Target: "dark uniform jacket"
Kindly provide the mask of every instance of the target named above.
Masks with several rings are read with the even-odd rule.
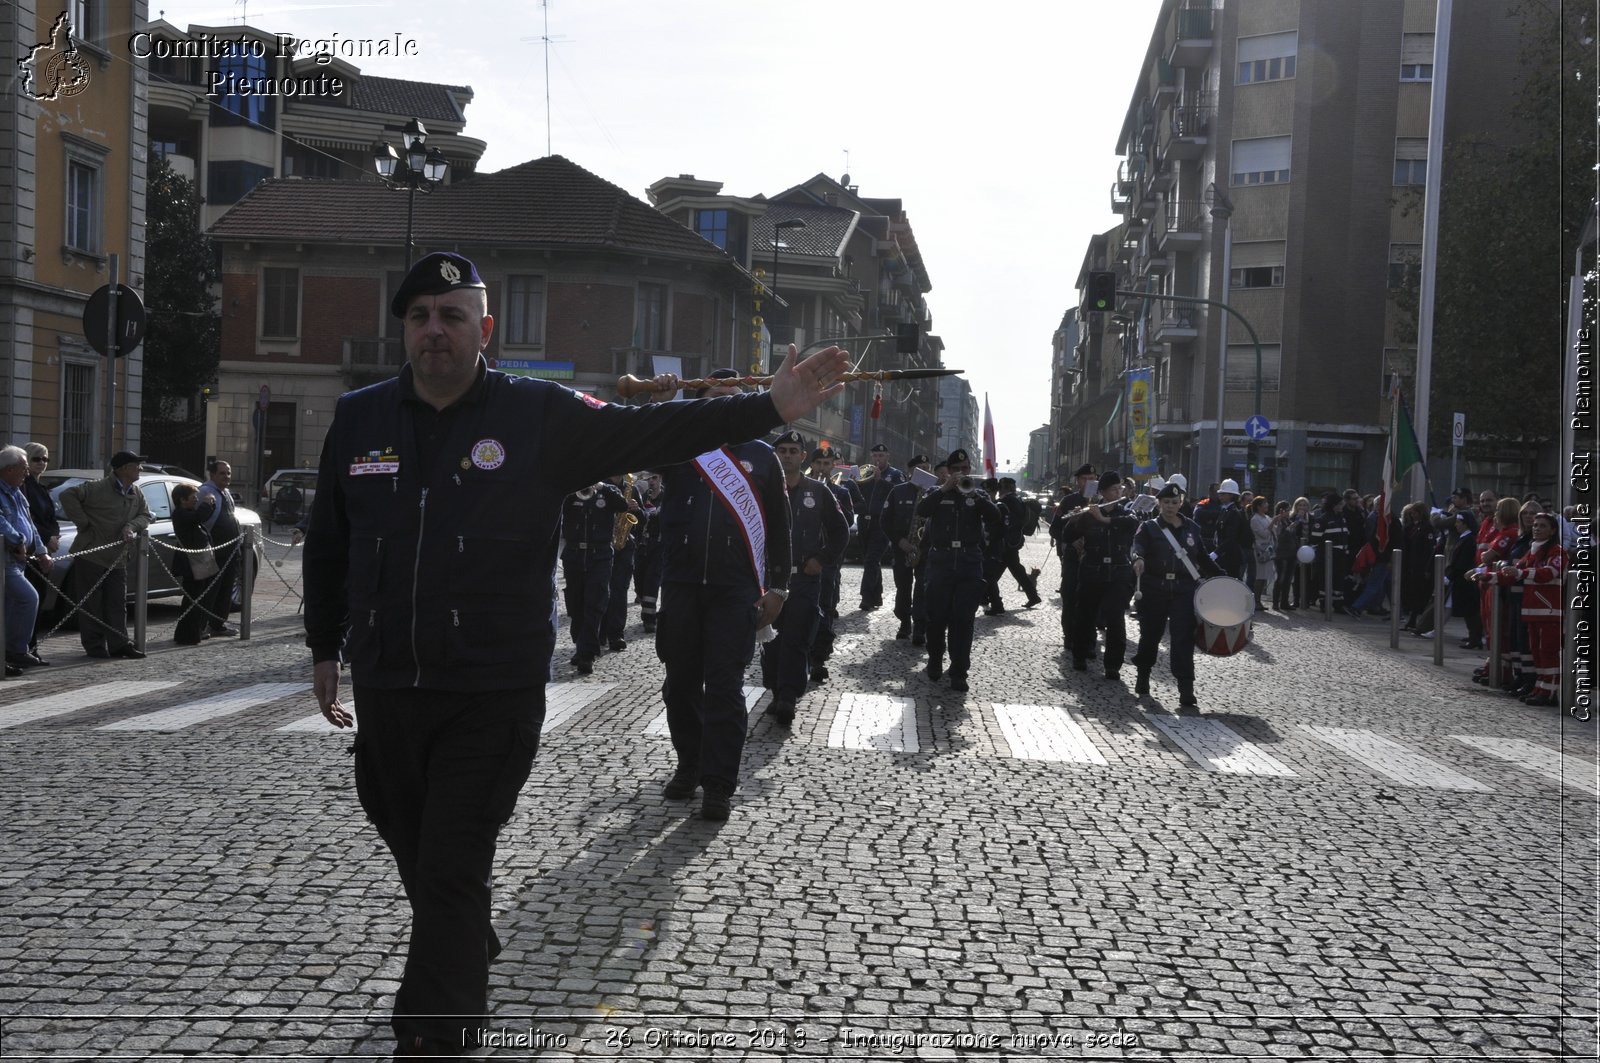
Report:
[[[838,566],[842,560],[849,533],[848,523],[829,486],[809,477],[802,477],[798,485],[788,489],[793,566],[790,585],[797,579],[820,580],[822,576],[804,577],[802,570],[808,560],[815,558],[824,569]]]
[[[876,522],[881,529],[884,515],[883,511],[893,488],[906,481],[905,473],[892,466],[886,466],[882,472],[875,475],[862,490],[864,498],[864,508],[857,512],[862,516]]]
[[[23,482],[23,492],[27,501],[31,518],[42,539],[46,541],[60,534],[59,522],[55,515],[54,502],[49,491],[34,476],[27,476]]]
[[[1249,524],[1249,518],[1237,502],[1231,502],[1220,508],[1216,515],[1213,532],[1215,549],[1219,560],[1244,565],[1248,556],[1253,553],[1253,536]]]
[[[732,516],[720,494],[711,487],[693,460],[661,469],[664,487],[660,516],[664,554],[663,582],[749,585],[753,590],[757,583],[742,525]],[[756,438],[727,448],[738,461],[760,503],[766,526],[766,559],[761,581],[766,589],[787,590],[791,564],[790,515],[783,474],[770,445]]]
[[[1100,522],[1091,513],[1085,512],[1072,521],[1068,533],[1069,541],[1081,540],[1084,546],[1079,571],[1086,577],[1108,579],[1131,564],[1131,551],[1136,532],[1143,523],[1124,502],[1104,512],[1109,522]]]
[[[1024,542],[1025,536],[1024,530],[1029,518],[1027,505],[1013,493],[999,498],[997,504],[1006,519],[1006,530],[1003,543],[1007,548],[1020,549]]]
[[[576,493],[566,496],[562,506],[562,558],[570,562],[585,562],[589,560],[604,560],[612,558],[616,516],[627,511],[623,493],[609,482],[597,486],[593,495],[585,500]]]
[[[1350,554],[1349,529],[1341,506],[1331,513],[1324,507],[1313,511],[1308,521],[1309,535],[1308,542],[1316,549],[1318,560],[1324,555],[1324,543],[1331,542],[1337,554]]]
[[[1057,505],[1049,527],[1050,537],[1057,543],[1058,551],[1064,559],[1069,559],[1075,562],[1077,558],[1076,552],[1067,549],[1071,541],[1068,534],[1069,521],[1075,512],[1087,503],[1085,495],[1080,492],[1073,492],[1063,497]]]
[[[828,484],[829,489],[834,496],[849,526],[854,526],[856,511],[854,496],[845,484]]]
[[[897,548],[896,560],[903,559],[903,551],[898,551],[898,543],[902,538],[911,539],[922,489],[913,483],[907,481],[897,485],[889,492],[882,514],[884,532],[893,548]]]
[[[554,383],[488,371],[480,359],[480,376],[470,393],[441,415],[416,398],[409,365],[397,377],[342,396],[325,441],[304,560],[306,640],[316,662],[334,660],[343,644],[356,685],[464,690],[514,689],[548,683],[556,626],[554,567],[562,500],[568,493],[607,476],[656,461],[688,459],[726,439],[751,439],[782,423],[766,394],[628,406],[604,404]]]
[[[1133,538],[1132,556],[1144,559],[1144,569],[1139,581],[1142,593],[1193,594],[1197,582],[1163,533],[1163,529],[1170,530],[1180,549],[1189,557],[1202,578],[1223,575],[1221,569],[1210,557],[1201,537],[1200,529],[1194,521],[1184,518],[1178,529],[1160,518],[1140,523]]]
[[[965,495],[953,490],[934,489],[927,492],[918,504],[916,514],[927,520],[923,541],[925,554],[931,563],[937,558],[953,556],[961,561],[975,562],[981,567],[987,542],[1003,536],[1005,527],[1002,513],[983,491],[977,490]]]

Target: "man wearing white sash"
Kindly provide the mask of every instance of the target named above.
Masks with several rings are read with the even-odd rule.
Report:
[[[745,671],[753,658],[758,630],[772,624],[784,604],[791,569],[790,516],[783,474],[770,445],[760,439],[705,452],[692,461],[665,468],[661,521],[664,562],[656,639],[657,655],[667,667],[663,693],[677,765],[662,791],[668,799],[683,800],[702,788],[701,818],[722,822],[730,813],[747,726],[743,686]],[[737,384],[709,388],[710,397],[738,394]],[[718,369],[711,379],[736,378],[734,369]]]
[[[1180,513],[1184,493],[1171,480],[1158,494],[1159,516],[1138,526],[1132,549],[1134,572],[1139,581],[1138,614],[1140,629],[1139,647],[1133,659],[1137,672],[1135,693],[1142,697],[1150,695],[1149,680],[1164,629],[1170,628],[1169,665],[1180,691],[1180,711],[1198,709],[1195,695],[1193,654],[1195,634],[1194,595],[1202,574],[1215,577],[1223,572],[1206,552],[1198,525]]]

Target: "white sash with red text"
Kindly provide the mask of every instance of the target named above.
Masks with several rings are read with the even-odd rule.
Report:
[[[760,499],[753,485],[736,457],[726,447],[706,452],[693,460],[696,468],[725,506],[742,532],[750,557],[758,586],[765,594],[766,541],[767,537],[765,516]]]

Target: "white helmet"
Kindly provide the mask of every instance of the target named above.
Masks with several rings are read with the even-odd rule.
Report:
[[[1221,482],[1217,489],[1217,493],[1229,493],[1238,496],[1241,492],[1238,484],[1233,478],[1228,478]]]
[[[1147,489],[1153,492],[1158,492],[1166,485],[1166,481],[1157,473],[1147,483]]]
[[[1183,491],[1187,494],[1187,479],[1182,473],[1174,473],[1167,481],[1168,483],[1175,484]]]

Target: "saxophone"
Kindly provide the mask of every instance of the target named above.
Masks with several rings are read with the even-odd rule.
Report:
[[[639,517],[625,509],[615,519],[612,544],[615,551],[620,551],[624,549],[632,529],[639,523]],[[632,498],[635,480],[634,473],[626,474],[623,489],[625,502]]]

